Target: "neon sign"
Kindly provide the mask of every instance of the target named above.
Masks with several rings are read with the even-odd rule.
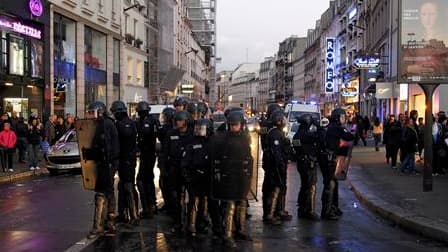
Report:
[[[326,78],[325,85],[325,93],[334,93],[334,84],[335,54],[335,38],[327,37],[326,40],[326,55],[325,80]]]
[[[37,39],[41,39],[42,37],[42,31],[39,30],[35,28],[25,25],[18,21],[12,21],[4,19],[0,19],[0,26],[21,34],[32,37]]]
[[[41,1],[39,0],[30,0],[29,3],[29,7],[30,11],[34,16],[39,17],[42,15],[43,11],[43,6]]]
[[[354,60],[354,64],[357,68],[364,69],[373,68],[377,68],[380,64],[380,59],[377,57],[359,57],[361,58],[357,58]]]

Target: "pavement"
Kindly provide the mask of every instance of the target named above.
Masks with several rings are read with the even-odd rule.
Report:
[[[31,171],[30,172],[28,162],[26,163],[20,163],[16,160],[14,160],[13,165],[13,172],[3,172],[3,168],[2,170],[0,166],[0,184],[9,183],[26,178],[33,176],[36,176],[49,173],[45,167],[45,162],[43,161],[40,162],[40,168],[42,169]],[[17,158],[16,156],[15,159]]]
[[[376,152],[373,147],[356,147],[353,152],[352,165],[349,171],[348,181],[358,199],[369,209],[382,217],[403,228],[421,235],[444,242],[448,242],[448,202],[446,198],[448,194],[448,175],[433,177],[433,191],[429,192],[423,192],[423,178],[422,176],[423,162],[417,162],[417,169],[421,173],[418,175],[409,175],[403,174],[397,169],[392,169],[386,162],[384,148],[380,148],[380,152]]]

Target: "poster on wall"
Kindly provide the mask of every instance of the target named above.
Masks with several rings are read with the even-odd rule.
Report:
[[[42,78],[44,74],[43,55],[43,44],[40,42],[36,41],[32,41],[31,44],[31,76],[35,78]]]
[[[11,36],[10,38],[9,51],[9,70],[10,74],[19,75],[24,75],[24,43],[23,39]]]
[[[433,83],[442,83],[448,81],[448,31],[446,28],[446,21],[448,17],[448,1],[444,0],[406,0],[401,2],[401,29],[400,56],[399,75],[402,82]]]

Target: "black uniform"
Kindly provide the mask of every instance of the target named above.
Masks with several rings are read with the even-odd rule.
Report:
[[[156,212],[156,197],[154,181],[154,171],[153,171],[156,159],[156,141],[158,129],[159,126],[157,121],[148,115],[140,118],[136,121],[137,134],[138,132],[137,144],[140,154],[140,160],[139,171],[137,177],[137,186],[139,190],[142,209],[142,217],[150,217]]]
[[[303,115],[304,118],[300,120],[300,126],[293,138],[293,143],[296,155],[297,155],[297,169],[300,175],[301,181],[301,186],[298,198],[298,216],[313,219],[319,218],[315,212],[316,182],[317,184],[317,164],[321,146],[319,144],[319,134],[317,126],[312,123],[310,115]]]
[[[126,211],[128,211],[129,218],[135,225],[138,218],[137,215],[137,207],[136,209],[138,198],[136,197],[135,180],[136,157],[137,149],[137,130],[133,121],[127,116],[116,121],[116,124],[120,145],[119,165],[118,172],[120,180],[118,184],[119,196],[119,215],[122,217],[127,216]]]
[[[340,140],[350,141],[354,141],[354,136],[338,122],[339,119],[332,118],[332,119],[325,134],[325,151],[321,153],[321,157],[319,162],[323,176],[324,188],[322,195],[322,211],[321,216],[325,219],[337,219],[338,215],[342,214],[338,206],[338,183],[334,176],[336,167],[336,156],[341,155],[346,156],[347,152],[347,147],[340,147]]]
[[[160,162],[159,166],[164,170],[167,177],[164,186],[169,194],[167,199],[165,199],[168,208],[169,214],[173,216],[176,225],[176,229],[180,229],[182,224],[182,215],[184,207],[185,189],[185,172],[181,168],[182,155],[183,155],[187,147],[192,141],[191,131],[181,132],[177,129],[172,129],[167,134],[163,145],[163,149],[160,155]]]

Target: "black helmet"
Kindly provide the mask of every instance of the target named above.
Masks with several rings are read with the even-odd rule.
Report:
[[[237,111],[235,112],[240,112],[242,114],[244,113],[242,108],[240,107],[229,107],[225,109],[224,114],[224,115],[227,119],[231,112]]]
[[[197,109],[200,114],[202,115],[206,115],[208,111],[208,107],[206,103],[202,102],[199,102],[197,105]]]
[[[187,104],[187,101],[185,97],[179,96],[174,100],[173,106],[175,107],[178,106],[184,106],[184,108]]]
[[[113,114],[120,113],[126,113],[127,111],[126,104],[125,106],[124,102],[120,101],[114,101],[111,106],[110,110]]]
[[[331,114],[331,120],[335,122],[338,122],[341,116],[344,115],[345,117],[345,113],[346,113],[344,109],[340,108],[337,108],[333,110]]]
[[[282,110],[280,106],[276,103],[271,103],[273,104],[269,104],[267,110],[266,115],[268,119],[269,119],[272,114],[276,111],[280,111]]]
[[[175,108],[167,107],[163,109],[161,114],[160,115],[159,120],[162,125],[165,124],[172,124],[172,120],[174,119],[174,115],[176,112]]]
[[[151,109],[150,105],[145,101],[142,101],[138,103],[137,106],[136,111],[138,112],[142,112],[147,111],[148,113]]]
[[[91,112],[96,111],[98,116],[101,116],[106,114],[107,113],[107,109],[105,104],[103,102],[99,101],[95,101],[88,106],[87,110],[88,112],[93,111]]]
[[[271,116],[270,121],[275,125],[276,125],[280,122],[284,122],[285,117],[282,111],[281,110],[277,110],[276,112],[275,110]]]
[[[194,102],[190,102],[188,103],[187,104],[185,110],[188,112],[193,115],[193,114],[197,112],[197,106]]]
[[[174,121],[188,120],[189,116],[189,113],[185,111],[179,111],[175,113],[174,117]]]
[[[303,123],[303,125],[308,127],[309,126],[310,126],[313,121],[313,119],[311,115],[309,114],[304,114],[300,116],[298,122],[302,125]]]
[[[228,124],[233,125],[239,123],[244,124],[244,116],[242,112],[240,111],[233,111],[228,114],[227,119]]]

